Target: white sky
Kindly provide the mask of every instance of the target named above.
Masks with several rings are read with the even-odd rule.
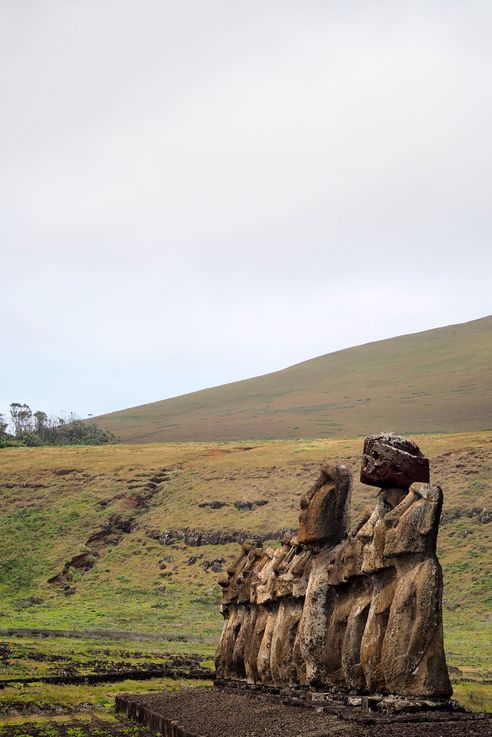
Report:
[[[480,317],[491,312],[492,4],[489,0],[438,1],[358,0],[2,0],[0,7],[0,323],[1,330],[0,411],[16,400],[55,414],[62,409],[97,414],[275,370],[305,359],[363,342]]]

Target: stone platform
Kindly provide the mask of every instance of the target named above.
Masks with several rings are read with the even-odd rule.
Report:
[[[124,694],[116,697],[116,710],[149,729],[167,737],[388,737],[492,737],[492,715],[472,714],[459,711],[433,710],[430,702],[427,710],[422,708],[389,714],[371,710],[375,705],[356,700],[350,704],[350,696],[339,698],[331,694],[315,694],[313,699],[301,694],[294,695],[284,692],[277,693],[240,688],[216,687],[181,688],[177,691],[148,694]]]

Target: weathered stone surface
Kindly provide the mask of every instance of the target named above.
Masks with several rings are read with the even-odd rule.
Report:
[[[360,479],[362,483],[382,488],[389,487],[408,489],[413,482],[429,482],[429,461],[421,453],[417,445],[411,441],[393,433],[382,433],[378,435],[370,436],[365,439]]]
[[[351,483],[350,471],[344,466],[335,466],[323,465],[317,482],[301,498],[301,510],[299,518],[299,532],[298,539],[300,544],[311,544],[323,541],[328,541],[334,544],[338,542],[346,536],[349,524]]]
[[[298,683],[304,685],[320,685],[324,682],[325,666],[323,656],[327,636],[326,615],[332,608],[335,595],[335,589],[329,585],[332,551],[325,548],[312,558],[308,583],[302,613],[299,624],[294,645],[294,657]]]
[[[300,618],[302,614],[302,600],[285,597],[280,602],[278,609],[271,645],[271,656],[270,663],[272,683],[277,686],[295,684],[297,680],[297,672],[294,655],[294,644]]]
[[[372,485],[377,477],[382,485],[374,509],[365,509],[360,521],[349,534],[351,478],[345,466],[322,466],[319,479],[301,498],[299,535],[284,537],[278,549],[263,549],[256,541],[243,542],[241,555],[229,569],[227,579],[221,581],[224,628],[215,659],[218,679],[280,687],[307,686],[338,693],[393,694],[401,698],[447,698],[452,694],[443,649],[441,605],[442,591],[442,572],[436,556],[436,541],[442,505],[442,490],[436,486],[409,487],[412,482],[428,477],[428,463],[414,443],[398,436],[386,434],[365,439],[363,470]]]
[[[396,571],[396,585],[382,650],[382,666],[388,691],[408,696],[450,696],[452,692],[445,661],[442,630],[442,571],[436,555],[437,534],[442,506],[442,490],[438,487],[410,491],[401,504],[390,513],[385,521],[388,525],[384,554],[387,559],[394,564]]]

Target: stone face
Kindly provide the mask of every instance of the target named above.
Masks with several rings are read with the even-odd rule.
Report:
[[[306,544],[311,544],[323,541],[338,542],[346,536],[349,524],[351,483],[350,471],[344,466],[335,466],[323,465],[317,482],[301,498],[301,511],[299,517],[299,543]]]
[[[447,698],[452,694],[443,649],[441,604],[442,594],[442,573],[436,554],[436,541],[442,505],[442,490],[436,486],[410,486],[414,481],[429,479],[428,462],[413,442],[388,433],[365,439],[362,475],[370,484],[381,483],[374,509],[366,508],[361,519],[349,534],[351,478],[346,466],[322,466],[317,482],[301,496],[299,535],[284,538],[278,549],[265,548],[254,542],[243,542],[241,555],[228,570],[228,578],[221,580],[224,626],[216,657],[217,678],[280,687],[299,685],[362,695],[388,693],[400,698]]]
[[[417,445],[411,441],[393,433],[384,433],[367,437],[364,444],[363,456],[360,479],[362,483],[382,488],[392,487],[407,489],[415,482],[429,482],[429,461],[421,453]]]

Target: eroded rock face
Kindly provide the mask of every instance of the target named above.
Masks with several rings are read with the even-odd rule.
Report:
[[[381,484],[374,509],[366,509],[350,534],[351,475],[345,466],[323,466],[317,482],[301,497],[300,525],[298,536],[285,536],[277,549],[265,548],[253,541],[243,543],[241,554],[221,581],[224,627],[216,657],[217,678],[228,680],[245,680],[251,684],[286,686],[300,684],[319,689],[418,697],[450,697],[451,688],[444,656],[441,613],[442,573],[436,554],[436,541],[442,505],[442,490],[436,486],[409,486],[417,481],[429,481],[429,463],[412,441],[387,433],[365,440],[361,476],[368,484]]]

